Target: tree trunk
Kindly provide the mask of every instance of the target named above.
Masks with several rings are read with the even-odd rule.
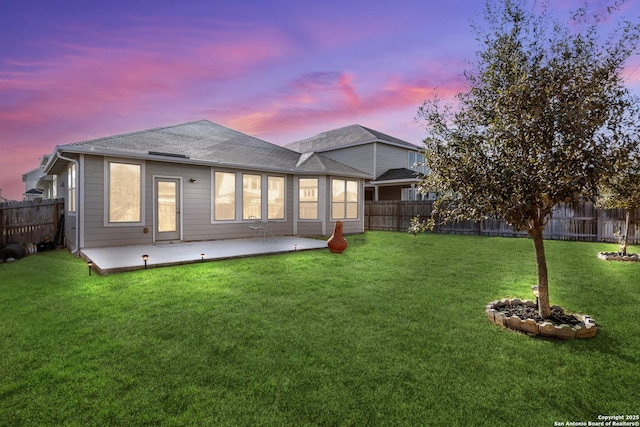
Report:
[[[529,233],[533,240],[536,254],[537,275],[538,295],[538,306],[539,314],[545,319],[550,317],[551,312],[550,308],[546,259],[543,238],[543,227],[536,227],[529,230]]]
[[[625,228],[621,244],[621,251],[624,256],[628,255],[627,251],[628,247],[628,239],[630,223],[630,217],[631,211],[627,208],[625,211],[626,216],[625,219]]]

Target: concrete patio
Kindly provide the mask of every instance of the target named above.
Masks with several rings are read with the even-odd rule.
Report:
[[[88,261],[93,262],[93,267],[98,273],[105,274],[142,269],[146,267],[141,255],[148,255],[147,266],[148,268],[243,257],[327,248],[326,240],[288,236],[284,237],[274,237],[267,239],[240,239],[209,241],[164,243],[145,245],[137,245],[82,249],[82,257]]]

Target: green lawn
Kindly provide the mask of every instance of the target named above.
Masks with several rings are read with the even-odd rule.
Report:
[[[85,262],[63,251],[33,255],[12,264],[0,264],[0,425],[212,425],[246,426],[321,425],[553,426],[554,422],[597,421],[597,416],[640,413],[640,265],[597,260],[597,251],[616,249],[614,244],[546,241],[552,303],[593,316],[601,327],[595,340],[556,341],[532,338],[491,324],[484,316],[484,306],[491,300],[507,297],[529,297],[537,276],[531,240],[400,233],[370,232],[358,237],[342,255],[323,250],[204,263],[103,276],[89,276]]]

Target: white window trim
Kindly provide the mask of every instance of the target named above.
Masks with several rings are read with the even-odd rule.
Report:
[[[321,194],[321,181],[319,177],[309,176],[310,177],[303,176],[297,177],[296,202],[296,206],[297,220],[301,222],[317,222],[321,220]],[[300,179],[315,179],[317,184],[317,199],[316,197],[317,211],[316,210],[317,217],[314,219],[302,218],[300,215],[300,204],[305,202],[301,202],[299,194],[300,188]]]
[[[264,217],[266,221],[275,222],[287,222],[287,177],[284,175],[268,174],[263,175],[263,188],[267,188],[264,194]],[[268,218],[269,190],[268,184],[269,178],[279,178],[283,179],[283,218],[278,218],[272,219]]]
[[[67,187],[65,196],[68,201],[67,206],[67,214],[70,216],[76,216],[78,208],[78,169],[76,163],[71,163],[67,169],[66,176],[67,174]],[[69,194],[73,188],[73,204],[70,199]],[[72,210],[72,203],[74,208]],[[74,171],[72,174],[72,170]]]
[[[210,224],[223,224],[246,223],[254,221],[256,219],[243,219],[243,208],[244,204],[243,195],[243,175],[261,176],[261,217],[260,221],[279,222],[287,222],[288,215],[288,211],[287,207],[289,203],[287,195],[288,187],[287,176],[285,175],[247,171],[242,171],[223,169],[211,168],[210,178],[211,182]],[[231,173],[235,175],[235,219],[231,220],[215,220],[215,172]],[[284,181],[284,218],[272,219],[268,219],[268,181],[269,177],[282,178]]]
[[[362,217],[363,213],[362,209],[364,204],[362,203],[363,197],[363,189],[361,184],[361,180],[357,179],[349,178],[335,177],[331,177],[329,181],[329,193],[328,195],[330,199],[329,203],[330,207],[330,215],[329,217],[331,221],[353,222],[360,221]],[[345,191],[346,189],[346,184],[348,181],[352,181],[356,182],[358,190],[357,201],[357,214],[356,218],[335,218],[333,212],[333,180],[340,180],[345,182]],[[347,203],[345,194],[345,201],[343,202],[345,206],[345,214]]]
[[[146,190],[145,186],[146,182],[146,173],[145,175],[146,165],[144,161],[136,161],[128,159],[112,158],[104,158],[103,165],[103,186],[104,190],[103,201],[104,212],[103,223],[104,227],[123,227],[144,226],[146,217],[146,199],[145,201]],[[141,181],[140,186],[141,197],[140,200],[140,221],[134,222],[109,222],[109,210],[110,203],[109,199],[110,187],[109,163],[118,163],[136,165],[140,166]]]
[[[179,220],[180,234],[179,239],[182,241],[184,237],[184,224],[183,220],[184,218],[183,211],[184,213],[183,196],[184,192],[183,179],[181,176],[157,175],[153,175],[152,180],[153,196],[152,194],[153,214],[153,241],[156,242],[156,233],[158,217],[157,206],[157,192],[156,179],[162,179],[177,180],[178,184],[179,200],[178,199],[179,211]]]
[[[242,181],[238,179],[239,172],[234,170],[219,169],[211,168],[210,181],[211,179],[210,201],[211,199],[210,214],[210,220],[211,224],[226,224],[241,223],[242,221],[238,219],[242,217],[241,206],[240,208],[240,212],[238,212],[238,194],[242,192]],[[233,219],[215,220],[215,172],[229,173],[235,175],[235,204],[234,208],[235,218]]]
[[[240,172],[240,178],[241,176],[240,182],[242,189],[241,193],[240,204],[236,198],[236,203],[240,205],[240,209],[242,213],[240,219],[244,222],[249,222],[257,220],[260,221],[266,221],[265,208],[265,182],[264,175],[259,173],[245,172]],[[245,218],[244,213],[245,202],[244,193],[244,176],[260,177],[260,218],[255,218],[249,217]]]

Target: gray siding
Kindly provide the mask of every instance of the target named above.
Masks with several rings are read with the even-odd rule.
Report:
[[[79,176],[83,176],[83,180],[78,187],[78,212],[80,223],[80,248],[146,244],[151,244],[154,240],[154,177],[176,178],[181,181],[182,206],[181,211],[182,240],[187,241],[211,240],[255,237],[255,232],[249,228],[253,221],[244,221],[240,217],[233,221],[212,222],[212,170],[217,170],[207,166],[198,166],[149,161],[144,162],[143,220],[141,224],[129,225],[105,224],[105,160],[103,156],[86,155],[80,160]],[[273,235],[293,235],[297,198],[294,192],[296,176],[273,173],[263,173],[252,171],[238,171],[226,169],[225,171],[242,173],[259,174],[263,176],[263,191],[267,188],[266,176],[280,176],[285,178],[285,219],[269,221],[268,226]],[[331,220],[331,193],[330,176],[318,176],[321,190],[319,197],[321,218],[317,221],[298,221],[296,234],[310,236],[328,235],[332,233],[335,222]],[[361,206],[358,220],[344,220],[344,232],[348,234],[364,232],[364,206]],[[66,236],[69,246],[75,249],[76,229],[76,216],[66,215]],[[237,203],[241,204],[241,175],[237,175]],[[266,193],[263,192],[263,212],[266,212]],[[66,169],[60,172],[60,183],[66,176]],[[61,194],[65,195],[66,188],[60,188]],[[360,180],[360,191],[363,192],[363,184]]]
[[[371,175],[375,178],[381,175],[389,169],[404,168],[409,168],[408,157],[409,149],[378,142],[351,147],[341,148],[321,153],[334,160],[358,169]]]
[[[351,147],[342,148],[320,153],[336,161],[367,173],[373,176],[378,176],[374,174],[375,170],[374,144],[368,144]]]
[[[298,221],[298,235],[303,236],[318,236],[322,235],[322,223],[319,221],[311,221],[305,220],[307,221]]]
[[[376,164],[376,169],[375,178],[381,175],[389,169],[404,168],[408,168],[408,154],[410,150],[404,148],[383,144],[377,143]]]
[[[212,222],[211,210],[212,198],[212,168],[205,166],[182,165],[177,163],[145,162],[144,193],[144,222],[140,225],[115,226],[111,225],[105,226],[105,209],[104,158],[97,156],[85,156],[84,169],[85,184],[84,211],[84,247],[91,247],[145,244],[153,243],[154,217],[154,177],[180,178],[182,182],[182,232],[184,241],[193,241],[253,237],[256,233],[248,227],[253,221],[243,221],[240,217],[236,221]],[[269,221],[269,226],[273,235],[292,235],[294,214],[293,197],[293,175],[262,174],[266,189],[266,176],[281,176],[285,178],[285,220]],[[75,218],[67,218],[68,230],[75,224]],[[243,171],[252,174],[261,174],[254,171]],[[241,196],[239,192],[237,202],[241,204]],[[68,235],[68,239],[73,240],[75,235]],[[191,179],[197,180],[192,184]],[[237,179],[241,184],[241,177]]]
[[[105,211],[104,158],[97,156],[84,156],[84,194],[83,209],[82,215],[84,227],[81,232],[84,239],[84,247],[115,246],[122,245],[145,244],[152,243],[152,212],[148,204],[151,197],[151,187],[147,179],[145,179],[145,193],[143,198],[145,206],[143,224],[134,226],[104,226]]]

